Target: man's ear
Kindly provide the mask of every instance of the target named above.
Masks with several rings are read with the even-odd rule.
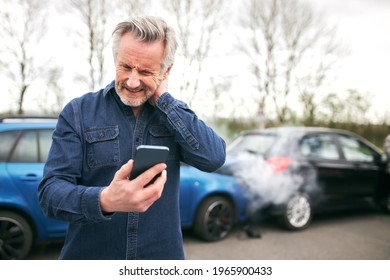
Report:
[[[170,72],[173,65],[172,63],[167,69],[163,75],[163,79],[165,80],[168,76]]]

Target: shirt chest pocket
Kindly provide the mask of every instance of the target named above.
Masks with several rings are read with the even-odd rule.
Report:
[[[87,144],[87,160],[88,166],[92,168],[105,166],[114,165],[118,164],[120,160],[119,149],[119,130],[118,126],[112,126],[108,127],[104,127],[89,129],[85,131],[85,137]]]
[[[174,138],[174,136],[165,126],[155,125],[149,128],[149,135],[150,141],[148,142],[152,145],[154,145],[167,146],[170,150],[168,159],[174,159],[176,154],[176,144]]]

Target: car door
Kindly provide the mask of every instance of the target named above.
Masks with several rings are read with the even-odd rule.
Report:
[[[37,131],[33,130],[27,130],[22,132],[12,152],[7,164],[7,170],[15,185],[20,195],[27,203],[31,211],[36,213],[37,203],[36,204],[37,186],[42,178],[43,162],[40,162],[38,152],[38,146]]]
[[[316,180],[316,187],[319,195],[315,198],[319,200],[338,199],[347,196],[349,191],[347,186],[344,181],[345,171],[348,167],[345,163],[341,161],[341,155],[334,138],[332,134],[323,132],[319,133],[315,132],[304,136],[300,142],[299,147],[301,155],[305,157],[311,168],[315,171]]]
[[[193,196],[194,180],[191,174],[191,168],[187,165],[182,163],[180,167],[180,211],[181,225],[184,229],[192,226],[193,219],[194,215],[194,209],[192,204],[193,200]]]
[[[338,137],[338,141],[340,145],[342,153],[342,160],[348,168],[345,173],[345,184],[348,186],[350,197],[359,197],[372,196],[376,189],[378,183],[380,172],[380,165],[378,160],[381,156],[362,141],[352,136],[339,134]]]
[[[55,220],[46,218],[40,208],[37,195],[37,189],[40,182],[42,180],[44,164],[47,158],[51,142],[52,129],[34,129],[32,130],[23,130],[18,140],[7,163],[7,171],[14,184],[15,188],[19,195],[19,199],[24,200],[22,203],[24,204],[29,214],[39,225],[39,229],[45,228],[48,234],[56,235],[58,233],[64,233],[64,225]]]
[[[13,181],[10,177],[7,169],[9,156],[14,146],[15,141],[18,137],[20,132],[16,130],[12,130],[10,131],[2,131],[0,134],[0,205],[8,205],[13,203],[15,196],[15,186]]]

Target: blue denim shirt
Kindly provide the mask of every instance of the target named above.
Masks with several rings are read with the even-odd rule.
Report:
[[[44,177],[38,189],[40,205],[47,216],[69,222],[69,226],[60,259],[184,259],[180,222],[179,201],[180,160],[206,172],[213,172],[225,162],[225,142],[210,128],[203,123],[186,104],[173,98],[169,93],[164,93],[158,100],[154,107],[146,103],[136,119],[130,106],[123,105],[115,91],[114,81],[105,88],[95,93],[89,93],[72,101],[65,106],[58,119],[57,126],[53,134],[53,142],[44,171]],[[135,148],[141,144],[164,145],[171,149],[167,163],[167,180],[162,196],[146,212],[140,213],[132,212],[128,213],[118,212],[104,216],[100,207],[99,196],[104,187],[108,186],[117,170],[125,163],[134,156]]]

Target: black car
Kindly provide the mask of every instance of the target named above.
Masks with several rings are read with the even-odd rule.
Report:
[[[390,212],[390,204],[389,187],[385,182],[385,175],[386,159],[383,153],[375,146],[365,139],[349,131],[326,128],[292,127],[282,127],[243,132],[228,148],[228,158],[226,163],[219,172],[234,175],[238,181],[246,190],[248,194],[249,213],[268,213],[277,214],[288,229],[296,230],[306,228],[310,223],[314,212],[341,207],[356,206],[373,202],[386,212]]]

